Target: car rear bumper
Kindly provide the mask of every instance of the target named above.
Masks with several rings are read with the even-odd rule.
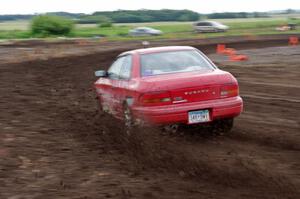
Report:
[[[243,102],[241,97],[237,96],[237,97],[226,98],[222,99],[211,100],[198,102],[177,104],[169,105],[165,106],[145,107],[132,107],[132,110],[134,117],[139,118],[143,120],[148,123],[155,124],[166,124],[181,123],[188,124],[188,112],[198,110],[208,109],[210,113],[210,121],[223,118],[236,117],[242,112],[243,108]]]

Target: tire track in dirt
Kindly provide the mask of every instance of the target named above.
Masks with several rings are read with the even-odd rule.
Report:
[[[211,136],[204,129],[184,130],[184,136],[162,136],[160,129],[138,129],[129,136],[124,132],[122,124],[109,116],[98,113],[92,87],[94,79],[92,72],[102,66],[108,66],[119,51],[77,57],[69,57],[44,61],[36,61],[0,66],[2,83],[0,87],[1,130],[5,135],[0,142],[4,159],[1,163],[0,181],[1,185],[0,192],[3,197],[14,196],[30,196],[49,198],[57,196],[68,197],[158,198],[234,198],[297,198],[299,183],[299,161],[298,157],[299,147],[298,104],[264,99],[245,98],[245,112],[238,120],[231,136]],[[286,88],[288,92],[271,84],[279,74],[272,66],[279,64],[286,72],[290,63],[298,61],[297,56],[287,62],[274,63],[271,55],[267,61],[271,66],[257,70],[255,62],[228,64],[221,66],[237,75],[238,79],[249,79],[260,82],[262,80],[268,82],[264,93],[274,96],[272,88],[283,92],[281,97],[291,96],[297,99],[297,93],[290,92],[293,88]],[[292,81],[299,85],[298,72],[300,68],[292,67],[285,77],[280,79],[281,83],[287,84]],[[254,85],[241,83],[242,94],[253,93]],[[284,125],[284,121],[291,121],[291,125]],[[259,50],[248,51],[258,55]],[[258,122],[267,117],[267,122]],[[293,50],[286,48],[286,53]],[[259,117],[255,118],[255,112]],[[250,64],[256,67],[251,68]]]

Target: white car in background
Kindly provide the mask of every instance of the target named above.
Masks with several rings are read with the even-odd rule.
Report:
[[[226,32],[229,28],[229,27],[218,22],[214,21],[198,21],[200,22],[196,22],[193,24],[195,32]]]
[[[155,36],[162,35],[163,33],[162,31],[155,29],[147,27],[137,27],[137,28],[130,30],[129,33],[130,36]]]

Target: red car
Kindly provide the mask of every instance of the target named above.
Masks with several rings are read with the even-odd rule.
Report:
[[[226,132],[232,128],[233,122],[233,118],[239,115],[243,108],[243,102],[239,94],[239,89],[237,80],[229,73],[219,69],[201,52],[193,47],[181,46],[175,46],[173,47],[159,47],[134,50],[122,53],[116,59],[111,66],[108,71],[96,71],[95,75],[100,78],[95,82],[95,86],[100,106],[102,110],[108,112],[119,119],[123,119],[128,126],[139,123],[167,126],[175,129],[180,124],[192,125],[197,124],[209,124],[216,129]]]

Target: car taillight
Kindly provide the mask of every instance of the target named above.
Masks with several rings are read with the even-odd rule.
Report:
[[[230,84],[226,85],[223,85],[221,88],[220,95],[222,98],[231,97],[238,96],[239,94],[239,88],[237,84]]]
[[[139,100],[141,104],[146,106],[163,105],[172,104],[171,96],[169,92],[155,92],[151,93],[147,93],[142,95]]]

